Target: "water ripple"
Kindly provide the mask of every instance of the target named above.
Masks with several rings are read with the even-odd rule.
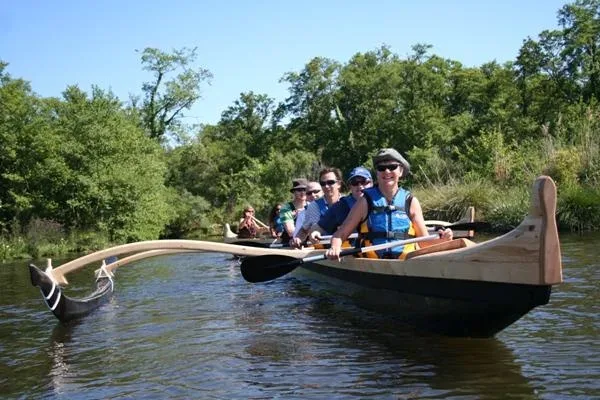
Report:
[[[30,288],[24,268],[9,272],[23,285],[11,285],[0,303],[0,392],[12,398],[24,398],[275,399],[459,399],[510,398],[527,399],[600,398],[600,350],[599,345],[600,269],[594,243],[576,239],[563,245],[565,283],[554,290],[550,304],[538,308],[491,340],[445,338],[421,333],[377,313],[361,309],[349,299],[332,297],[326,288],[288,276],[260,286],[248,284],[240,277],[238,265],[224,254],[184,254],[143,261],[117,270],[115,299],[80,322],[66,325],[58,324],[39,300],[39,291]],[[73,293],[87,293],[90,284],[83,282]],[[11,304],[8,297],[21,299]]]

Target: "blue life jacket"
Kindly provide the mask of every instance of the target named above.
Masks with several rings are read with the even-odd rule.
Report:
[[[413,234],[412,224],[407,209],[412,198],[410,192],[400,187],[390,205],[384,196],[381,192],[378,187],[372,187],[364,190],[364,196],[368,205],[368,214],[360,229],[361,238],[366,240],[360,245],[376,245],[394,241],[406,239],[410,237],[409,232]],[[398,258],[405,249],[405,246],[396,246],[396,247],[380,250],[375,252],[378,258]],[[371,253],[370,257],[375,257]]]

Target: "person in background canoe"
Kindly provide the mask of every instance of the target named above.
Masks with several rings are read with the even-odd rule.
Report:
[[[348,215],[351,209],[358,199],[363,196],[363,190],[373,186],[373,182],[371,174],[365,167],[360,166],[353,169],[348,176],[347,182],[350,188],[350,194],[343,197],[338,202],[328,209],[326,213],[319,220],[317,224],[312,227],[309,236],[309,240],[314,244],[318,244],[322,235],[332,235],[343,222]]]
[[[280,212],[280,216],[284,229],[281,236],[282,243],[288,243],[293,236],[298,211],[303,209],[306,207],[307,201],[306,191],[308,182],[303,178],[293,179],[291,191],[289,192],[293,193],[293,200],[283,205]]]
[[[305,219],[306,211],[310,203],[317,200],[323,196],[322,188],[319,182],[313,181],[309,181],[307,185],[306,198],[307,196],[307,202],[306,206],[303,210],[299,210],[297,215],[293,237],[297,236],[301,229]]]
[[[283,204],[276,204],[272,209],[269,215],[269,227],[271,235],[274,239],[280,237],[284,229],[283,224],[280,217],[280,212]]]
[[[330,246],[325,255],[330,259],[339,261],[342,243],[359,226],[359,239],[356,243],[357,247],[369,246],[415,236],[426,236],[428,232],[424,219],[419,201],[410,192],[398,186],[398,181],[409,173],[410,165],[399,152],[391,148],[386,148],[378,151],[372,160],[377,173],[377,186],[363,190],[364,194],[354,205],[344,222],[333,235]],[[406,253],[414,249],[414,245],[405,245],[372,252],[362,255],[374,258],[403,258]],[[452,240],[453,232],[449,229],[439,231],[441,237]],[[393,238],[388,237],[393,232]]]
[[[254,238],[258,235],[260,231],[259,227],[254,219],[255,209],[249,205],[244,208],[242,217],[239,222],[238,227],[238,238]]]
[[[300,248],[307,238],[313,225],[317,223],[321,217],[325,214],[328,209],[340,200],[341,195],[340,191],[342,186],[342,175],[339,168],[332,167],[328,167],[321,170],[319,174],[319,181],[324,193],[323,197],[309,204],[305,213],[306,214],[300,230],[290,242],[290,246],[296,248]]]

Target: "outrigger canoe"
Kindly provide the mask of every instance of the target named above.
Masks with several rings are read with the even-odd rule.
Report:
[[[530,210],[519,226],[502,236],[480,243],[463,238],[427,246],[413,252],[403,261],[395,260],[343,257],[341,262],[326,260],[324,254],[325,250],[310,248],[296,250],[247,246],[213,242],[186,240],[160,240],[131,243],[99,251],[69,262],[54,269],[49,259],[45,272],[31,266],[32,283],[40,288],[47,304],[58,319],[65,321],[86,315],[110,299],[114,289],[114,272],[117,267],[145,258],[181,252],[214,252],[245,256],[241,266],[242,276],[251,283],[273,279],[292,271],[301,279],[324,279],[336,282],[335,287],[361,294],[358,301],[376,300],[379,305],[396,316],[418,327],[448,335],[479,337],[491,337],[535,308],[548,303],[552,286],[562,282],[561,254],[555,218],[556,208],[556,187],[550,177],[542,176],[534,182]],[[110,285],[98,294],[89,298],[75,299],[56,295],[68,284],[67,275],[112,256],[128,255],[113,263],[103,265],[97,272],[103,285],[108,281]],[[372,247],[343,251],[354,252],[376,250]],[[434,236],[410,240],[418,241],[429,240]]]
[[[440,243],[414,251],[403,261],[398,260],[345,257],[340,262],[329,260],[322,256],[299,259],[286,256],[265,256],[246,259],[242,262],[241,271],[246,280],[253,282],[268,281],[292,271],[300,277],[326,279],[335,283],[334,287],[349,293],[364,302],[392,312],[397,317],[419,328],[451,336],[490,337],[512,324],[534,308],[549,303],[552,286],[562,282],[561,254],[555,218],[556,208],[556,187],[551,178],[543,176],[534,181],[530,212],[515,229],[499,237],[477,244],[465,238]]]
[[[231,230],[230,224],[226,223],[223,226],[223,242],[226,243],[247,245],[251,246],[268,248],[271,247],[285,247],[285,245],[277,238],[263,236],[259,236],[254,238],[238,238],[238,235]]]

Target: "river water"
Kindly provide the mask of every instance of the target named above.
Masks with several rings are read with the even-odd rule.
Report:
[[[600,399],[600,235],[574,236],[561,235],[564,283],[554,288],[549,305],[537,308],[492,339],[447,338],[418,332],[371,311],[361,309],[350,301],[332,296],[324,287],[289,275],[265,284],[252,285],[242,280],[237,263],[227,254],[181,254],[141,261],[117,269],[114,300],[75,324],[61,325],[44,305],[39,290],[31,286],[25,262],[0,264],[0,398],[90,399],[121,398],[166,399],[503,399]],[[90,293],[93,267],[72,276],[69,294],[78,298]]]

